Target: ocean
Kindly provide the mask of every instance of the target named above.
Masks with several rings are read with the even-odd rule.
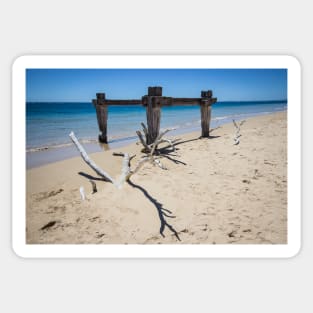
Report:
[[[58,149],[72,146],[69,136],[70,131],[74,131],[77,137],[85,144],[97,144],[98,132],[97,120],[94,106],[90,103],[62,103],[26,102],[26,141],[27,163],[28,168],[51,162],[57,160],[54,158],[50,158],[47,152]],[[145,108],[140,105],[136,106],[109,106],[108,112],[108,137],[109,145],[131,141],[136,139],[136,131],[141,129],[141,122],[146,122],[146,117]],[[211,127],[215,127],[232,121],[232,119],[239,120],[254,116],[268,114],[274,112],[287,110],[287,101],[255,101],[253,102],[218,102],[213,105]],[[198,106],[174,106],[162,108],[161,119],[161,128],[173,127],[177,129],[175,133],[185,133],[198,130],[200,131],[200,110]],[[43,157],[36,157],[35,154],[43,151],[47,153]],[[75,155],[63,155],[69,157]],[[39,163],[37,159],[41,160]]]

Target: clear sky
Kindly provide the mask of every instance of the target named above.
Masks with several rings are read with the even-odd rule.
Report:
[[[69,102],[89,102],[95,97],[97,92],[105,92],[108,99],[139,99],[146,94],[148,86],[163,86],[163,96],[180,97],[200,97],[201,90],[213,90],[213,96],[218,98],[218,101],[278,100],[287,100],[287,69],[282,69],[26,69],[26,101]]]

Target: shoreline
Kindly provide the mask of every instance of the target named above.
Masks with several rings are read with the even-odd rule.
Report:
[[[114,185],[99,179],[92,169],[84,162],[77,152],[77,157],[27,170],[26,177],[26,244],[287,244],[287,112],[280,112],[247,119],[240,131],[241,135],[239,145],[234,145],[235,130],[233,124],[224,124],[213,132],[212,137],[199,139],[199,133],[192,133],[182,136],[175,153],[160,159],[167,171],[147,163],[121,189],[117,189]],[[113,149],[90,155],[96,164],[115,178],[121,174],[122,158],[112,155]],[[133,143],[125,147],[114,149],[137,155],[131,162],[132,169],[141,158],[141,146]],[[98,191],[93,194],[90,179],[96,183]],[[86,200],[82,200],[80,194],[81,187],[85,190]]]
[[[54,146],[46,146],[35,148],[29,148],[26,152],[26,169],[28,170],[68,159],[75,158],[78,154],[77,148],[70,142]],[[139,140],[135,134],[135,136],[123,137],[110,140],[108,144],[101,144],[97,139],[91,140],[80,140],[87,152],[91,154],[125,147]],[[174,136],[187,135],[196,132],[201,132],[201,126],[192,125],[175,129],[176,130],[170,132],[170,137]],[[232,116],[224,119],[217,118],[211,122],[211,127],[213,128],[231,123],[233,118]],[[253,114],[247,114],[247,116],[241,115],[242,119],[248,119],[260,116],[275,114],[281,112],[287,112],[287,110],[280,110],[273,112],[265,112]]]

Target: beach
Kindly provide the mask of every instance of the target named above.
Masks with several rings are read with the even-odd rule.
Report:
[[[199,138],[200,133],[196,132],[175,136],[179,138],[174,155],[168,155],[160,159],[167,171],[147,163],[120,189],[108,182],[102,181],[77,153],[77,157],[68,159],[27,170],[26,179],[27,194],[26,205],[26,243],[31,244],[287,244],[287,111],[247,118],[241,128],[240,144],[234,145],[234,136],[236,131],[232,123],[222,125],[213,131],[210,138]],[[123,157],[113,156],[112,152],[125,152],[137,155],[131,162],[132,169],[143,154],[140,145],[133,143],[129,145],[89,154],[93,160],[113,177],[120,176]],[[98,192],[93,193],[90,178],[96,183]],[[86,199],[81,200],[80,187],[84,188]]]

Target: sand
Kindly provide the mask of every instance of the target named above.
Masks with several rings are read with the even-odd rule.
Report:
[[[235,131],[233,124],[227,124],[212,132],[212,138],[199,139],[199,132],[180,136],[181,140],[177,147],[176,156],[161,159],[167,170],[147,164],[120,189],[107,182],[101,181],[79,156],[74,158],[27,170],[26,229],[26,240],[28,244],[195,244],[287,244],[287,115],[285,111],[272,114],[250,118],[242,125],[239,145],[234,145],[233,139]],[[111,150],[90,155],[98,165],[115,177],[120,174],[122,158],[113,156]],[[141,146],[133,144],[116,150],[136,154],[136,158],[131,161],[133,167],[141,155]],[[93,194],[91,185],[88,179],[94,177],[99,192]],[[79,189],[83,185],[86,195],[86,200],[82,202]]]

